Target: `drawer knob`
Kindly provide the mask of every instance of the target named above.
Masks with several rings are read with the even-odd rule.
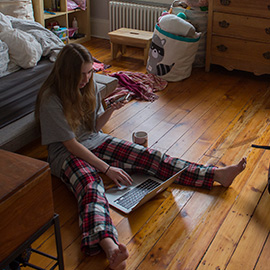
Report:
[[[270,26],[269,28],[265,28],[266,35],[267,34],[269,34],[270,36]]]
[[[268,10],[270,10],[270,5],[268,5]]]
[[[222,44],[223,45],[218,45],[217,47],[218,51],[222,52],[226,52],[228,48],[224,45]]]
[[[230,5],[231,1],[229,0],[220,0],[221,5],[227,6]]]
[[[229,22],[228,24],[228,22],[224,20],[219,22],[219,26],[222,28],[228,28],[230,24]]]
[[[263,52],[263,57],[268,60],[270,59],[270,52],[269,51],[264,53]]]

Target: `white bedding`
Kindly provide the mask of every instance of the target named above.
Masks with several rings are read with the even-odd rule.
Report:
[[[28,20],[20,19],[9,16],[0,13],[0,41],[6,43],[8,47],[9,58],[10,60],[6,72],[0,73],[0,77],[4,76],[21,68],[27,68],[34,67],[38,62],[42,56],[49,57],[50,61],[54,62],[58,53],[64,45],[64,44],[54,33],[49,30],[45,28],[40,24],[36,22]]]

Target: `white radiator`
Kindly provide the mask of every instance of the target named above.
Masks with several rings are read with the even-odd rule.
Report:
[[[161,14],[166,8],[157,6],[153,6],[140,4],[124,2],[110,1],[109,4],[109,10],[110,32],[123,27],[125,28],[129,28],[148,31],[154,31],[155,24],[156,24],[158,19]]]

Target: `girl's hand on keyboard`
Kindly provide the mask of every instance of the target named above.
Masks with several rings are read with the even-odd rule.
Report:
[[[131,185],[133,181],[131,177],[125,171],[120,168],[110,166],[106,174],[107,176],[113,180],[115,184],[119,187],[122,185],[126,185],[127,186]]]

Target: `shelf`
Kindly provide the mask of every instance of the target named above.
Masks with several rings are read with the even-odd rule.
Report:
[[[86,10],[77,9],[73,10],[67,10],[67,0],[60,0],[60,4],[61,12],[54,12],[55,14],[44,13],[44,9],[51,9],[51,0],[36,0],[32,2],[33,4],[35,20],[41,24],[45,27],[54,22],[57,21],[61,27],[72,28],[72,23],[74,16],[77,19],[80,33],[85,34],[85,37],[79,39],[73,40],[69,40],[70,43],[80,43],[88,41],[91,37],[90,32],[90,0],[86,0]]]
[[[61,16],[65,16],[66,14],[66,12],[53,12],[56,14],[50,14],[44,13],[44,20],[45,20]]]
[[[82,12],[87,10],[75,9],[77,10],[70,10],[66,12],[69,14],[78,12]]]
[[[83,43],[89,40],[89,39],[86,38],[88,37],[82,37],[84,38],[73,39],[69,39],[69,43]]]

